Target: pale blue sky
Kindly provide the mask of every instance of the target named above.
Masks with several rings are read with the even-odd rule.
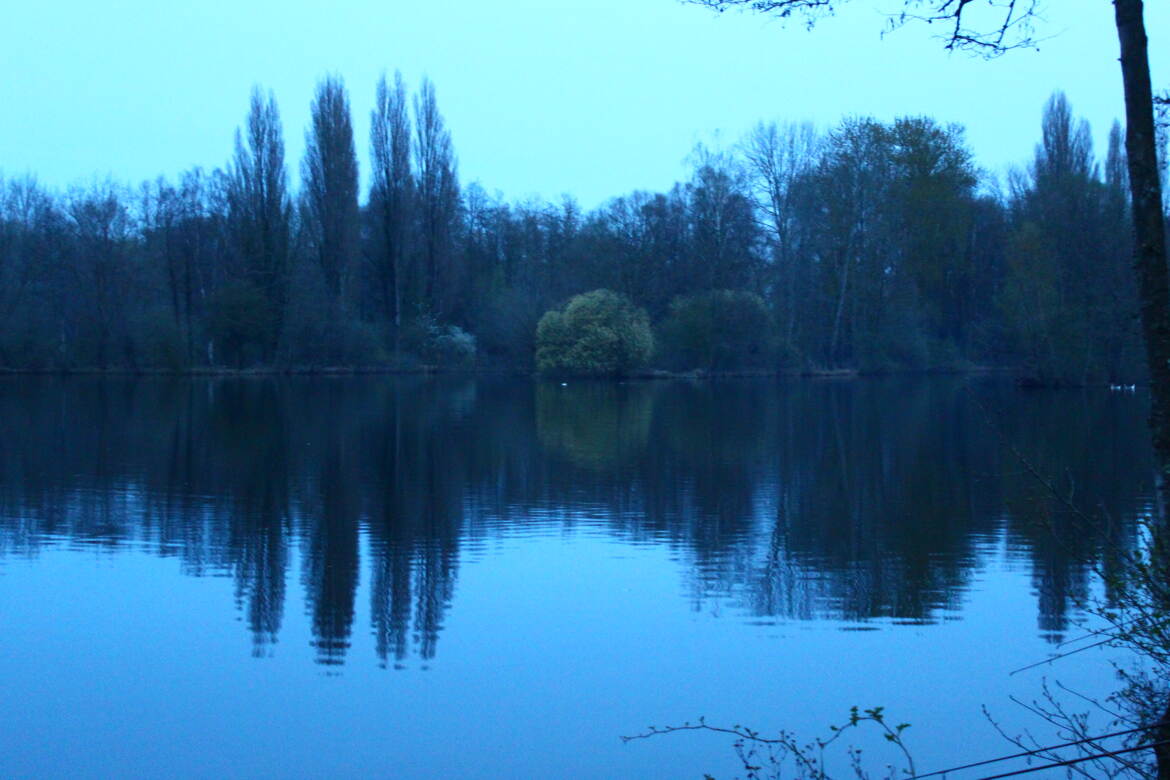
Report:
[[[682,161],[697,141],[732,143],[760,119],[811,120],[824,127],[848,113],[886,118],[915,113],[964,124],[980,163],[996,171],[1027,158],[1039,136],[1040,107],[1054,88],[1065,89],[1076,113],[1091,120],[1099,145],[1122,106],[1112,5],[1108,0],[1050,0],[1046,41],[1039,52],[1020,51],[991,62],[945,53],[931,28],[913,25],[882,38],[884,11],[900,8],[900,0],[854,0],[812,32],[754,15],[717,14],[672,0],[472,0],[299,2],[295,0],[168,2],[137,0],[30,2],[9,0],[0,35],[0,170],[9,175],[31,172],[53,187],[107,175],[132,183],[198,165],[211,169],[227,161],[254,82],[274,89],[284,121],[290,169],[296,179],[312,90],[325,72],[340,72],[351,91],[362,171],[366,171],[368,119],[378,74],[400,68],[413,89],[423,73],[435,80],[439,102],[451,128],[464,183],[475,180],[512,198],[573,194],[587,207],[634,189],[663,189],[685,174]],[[1170,87],[1170,2],[1147,2],[1155,87]]]

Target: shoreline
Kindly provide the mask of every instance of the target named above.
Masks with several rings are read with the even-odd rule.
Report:
[[[773,370],[691,371],[643,370],[617,376],[558,375],[542,376],[531,370],[480,367],[465,369],[426,365],[411,367],[370,365],[366,366],[317,366],[230,368],[224,367],[205,367],[180,369],[124,368],[81,368],[25,369],[0,368],[0,378],[43,376],[214,378],[266,378],[287,376],[341,377],[348,376],[496,376],[553,381],[620,381],[709,380],[755,378],[845,380],[861,378],[927,376],[1010,376],[1019,373],[1017,368],[1005,366],[981,366],[867,371],[853,368]]]

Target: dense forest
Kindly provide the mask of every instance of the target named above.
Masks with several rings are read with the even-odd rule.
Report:
[[[949,370],[978,366],[1013,367],[1029,381],[1052,383],[1133,382],[1142,372],[1122,128],[1114,124],[1103,162],[1094,153],[1089,128],[1059,92],[1045,105],[1034,158],[1000,183],[977,166],[960,126],[910,116],[887,123],[851,116],[823,133],[808,124],[761,124],[729,150],[694,149],[688,179],[663,192],[633,192],[585,213],[572,199],[508,203],[476,183],[461,186],[452,138],[429,80],[412,95],[398,74],[377,84],[369,144],[368,192],[362,192],[347,88],[339,77],[327,77],[316,87],[298,189],[291,186],[278,107],[272,94],[255,88],[229,164],[210,172],[197,169],[130,188],[107,180],[52,193],[30,177],[0,179],[0,368],[13,370],[275,368],[347,366],[533,369],[541,345],[550,367],[572,368],[555,353],[573,316],[596,324],[599,301],[638,326],[631,358],[617,367],[712,371]],[[538,326],[559,338],[537,345]],[[573,296],[600,290],[596,295],[574,308]]]

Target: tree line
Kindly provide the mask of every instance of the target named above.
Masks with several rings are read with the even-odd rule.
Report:
[[[273,93],[255,88],[229,163],[209,173],[198,168],[130,188],[108,180],[53,193],[29,177],[0,179],[0,368],[31,370],[368,366],[532,369],[540,318],[582,292],[610,290],[654,331],[649,365],[675,369],[793,371],[814,369],[917,370],[989,365],[1018,367],[1029,380],[1047,383],[1127,382],[1143,374],[1122,128],[1115,122],[1104,158],[1098,161],[1088,127],[1059,92],[1047,102],[1033,159],[999,183],[977,166],[961,126],[909,116],[889,122],[850,116],[825,132],[801,123],[762,123],[731,149],[695,148],[686,178],[664,192],[633,192],[585,213],[574,200],[507,202],[477,183],[461,186],[452,138],[429,79],[412,94],[397,73],[377,83],[369,142],[368,190],[361,192],[349,94],[340,76],[325,77],[315,89],[298,189],[291,188],[280,116]]]

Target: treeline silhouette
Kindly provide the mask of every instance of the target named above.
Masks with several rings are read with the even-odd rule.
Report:
[[[766,369],[854,368],[863,370],[957,368],[978,364],[1012,365],[1040,383],[1132,382],[1141,369],[1121,127],[1114,125],[1103,163],[1096,160],[1088,127],[1059,92],[1046,104],[1034,157],[1001,187],[977,166],[960,127],[917,116],[886,123],[854,116],[823,133],[806,124],[762,124],[728,151],[696,147],[688,179],[661,193],[633,192],[585,213],[574,200],[505,202],[478,184],[460,185],[453,142],[431,82],[424,80],[413,98],[399,75],[377,83],[369,143],[368,190],[361,193],[348,90],[338,76],[322,79],[313,100],[299,187],[292,188],[275,97],[256,88],[229,164],[129,188],[107,181],[54,194],[27,177],[0,180],[0,368],[27,369],[380,366],[532,367],[534,331],[541,315],[577,293],[606,287],[630,298],[660,328],[675,300],[721,289],[757,294],[767,310],[768,352],[747,362]]]
[[[290,588],[301,588],[319,662],[343,664],[358,623],[358,582],[369,583],[369,624],[379,661],[389,666],[435,657],[462,563],[511,535],[580,532],[671,548],[696,608],[714,600],[761,619],[936,622],[959,609],[971,580],[1004,550],[1034,579],[1039,633],[1056,641],[1062,637],[1095,571],[1137,543],[1134,518],[1149,510],[1153,469],[1142,416],[1128,394],[1070,391],[1022,395],[1003,384],[906,378],[863,383],[736,381],[709,383],[537,383],[491,379],[364,378],[158,379],[23,378],[0,383],[0,557],[33,555],[50,545],[138,547],[181,559],[185,572],[233,576],[238,604],[261,656],[280,635]],[[1098,507],[1111,522],[1107,534],[1091,533],[1025,470],[1011,441],[1034,468]]]

